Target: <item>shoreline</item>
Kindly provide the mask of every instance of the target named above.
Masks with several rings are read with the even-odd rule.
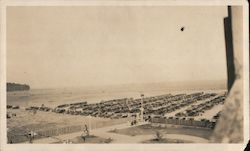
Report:
[[[30,91],[25,91],[7,92],[7,99],[6,101],[8,105],[21,105],[26,107],[31,106],[39,106],[42,104],[44,104],[49,107],[55,107],[61,104],[72,103],[74,103],[84,101],[88,102],[88,104],[95,103],[99,103],[102,101],[106,101],[115,99],[128,98],[132,98],[137,99],[141,98],[141,96],[142,92],[146,97],[158,96],[156,95],[172,94],[174,95],[184,93],[188,94],[190,93],[203,92],[207,93],[212,92],[216,92],[220,93],[222,92],[226,92],[228,91],[224,89],[208,90],[175,90],[169,91],[165,90],[145,91],[134,91],[108,92],[99,91],[91,92],[86,92],[79,90],[74,92],[74,91],[67,90],[61,89],[59,91],[54,89],[42,90],[43,91],[31,89]]]

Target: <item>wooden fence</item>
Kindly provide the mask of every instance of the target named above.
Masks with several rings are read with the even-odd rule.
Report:
[[[207,120],[201,121],[194,120],[184,119],[177,119],[161,118],[152,118],[151,121],[152,123],[167,124],[179,125],[188,126],[198,127],[207,128],[213,129],[215,126],[216,122],[212,122]]]

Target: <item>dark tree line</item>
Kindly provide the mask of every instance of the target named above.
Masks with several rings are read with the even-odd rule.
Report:
[[[21,91],[30,90],[30,86],[26,84],[22,84],[12,83],[7,83],[7,92],[10,91]]]

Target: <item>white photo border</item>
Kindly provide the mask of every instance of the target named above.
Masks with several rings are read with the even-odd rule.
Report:
[[[249,139],[249,29],[248,2],[245,0],[206,0],[202,1],[198,0],[170,0],[154,0],[156,1],[148,0],[126,0],[128,1],[120,0],[113,1],[105,0],[94,1],[87,0],[77,1],[63,0],[65,1],[51,0],[8,0],[1,0],[1,44],[0,74],[1,90],[0,94],[1,96],[0,100],[1,114],[1,130],[0,128],[1,139],[0,137],[1,143],[0,147],[2,151],[26,150],[24,151],[33,150],[44,150],[48,151],[61,150],[67,151],[76,150],[84,150],[88,151],[92,150],[103,151],[131,150],[144,151],[155,150],[153,151],[167,150],[176,151],[183,150],[222,151],[222,150],[231,151],[244,150]],[[243,92],[244,96],[244,142],[237,144],[216,144],[212,143],[208,144],[159,144],[155,145],[145,144],[80,144],[62,144],[58,145],[54,144],[7,144],[6,109],[6,49],[6,10],[8,6],[97,6],[102,6],[169,6],[223,6],[227,5],[234,6],[243,6],[243,49],[244,47],[243,56],[243,66],[244,88]]]

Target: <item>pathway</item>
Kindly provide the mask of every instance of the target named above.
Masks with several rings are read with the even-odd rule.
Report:
[[[92,130],[90,132],[91,135],[98,136],[104,138],[112,138],[112,143],[141,143],[141,142],[155,138],[155,135],[140,135],[132,136],[108,132],[115,129],[122,129],[132,127],[126,123],[127,124],[113,125],[115,126],[105,127],[101,128]],[[190,140],[196,143],[206,143],[210,142],[206,139],[199,137],[189,135],[173,134],[166,134],[162,137],[169,139],[178,139],[187,141],[191,141]],[[63,140],[72,139],[78,136],[81,136],[82,132],[75,132],[77,133],[66,134],[54,137],[49,138],[45,138],[36,140],[34,140],[34,143],[54,143],[59,141],[57,140]],[[139,125],[146,124],[144,123],[143,123]]]

